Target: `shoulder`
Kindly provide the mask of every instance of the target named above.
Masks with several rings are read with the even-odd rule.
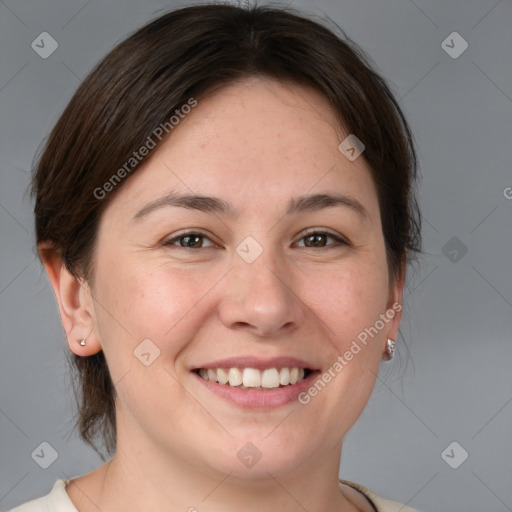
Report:
[[[398,502],[387,499],[380,496],[370,489],[358,483],[340,479],[340,484],[345,484],[355,489],[363,494],[374,507],[377,512],[421,512]]]
[[[24,503],[10,510],[9,512],[78,512],[65,490],[67,480],[57,480],[49,494],[33,500]]]

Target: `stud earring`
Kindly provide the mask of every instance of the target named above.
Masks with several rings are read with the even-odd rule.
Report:
[[[86,344],[86,339],[83,339],[79,342],[81,346],[85,346]]]
[[[386,350],[382,357],[383,361],[388,361],[392,359],[393,358],[396,346],[396,342],[394,340],[388,339],[387,338],[386,349]]]

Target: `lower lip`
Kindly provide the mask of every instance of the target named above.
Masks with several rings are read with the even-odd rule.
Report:
[[[277,408],[297,400],[299,394],[307,390],[312,384],[320,372],[314,371],[306,378],[296,384],[270,389],[267,391],[260,390],[256,391],[241,389],[217,383],[204,379],[196,373],[192,372],[195,377],[208,389],[228,401],[244,409],[254,409],[267,410]]]

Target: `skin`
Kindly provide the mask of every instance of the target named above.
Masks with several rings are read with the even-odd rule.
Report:
[[[404,276],[394,279],[389,275],[376,190],[364,157],[349,161],[337,148],[348,133],[340,128],[325,99],[313,90],[255,77],[233,84],[204,99],[182,120],[169,137],[118,190],[101,218],[94,257],[94,279],[89,283],[73,278],[56,256],[45,255],[45,264],[58,304],[71,351],[85,357],[103,350],[117,391],[118,448],[112,460],[88,474],[75,479],[66,489],[75,506],[82,512],[141,510],[152,511],[196,510],[219,511],[296,511],[299,505],[310,511],[338,510],[345,512],[373,510],[368,501],[353,489],[337,487],[343,437],[356,421],[370,398],[387,338],[396,339],[401,317],[399,312],[307,406],[296,401],[271,410],[245,411],[209,391],[189,370],[224,357],[248,355],[261,357],[292,356],[311,362],[312,366],[325,371],[348,350],[354,338],[402,299]],[[241,211],[237,218],[178,207],[159,208],[137,222],[131,219],[142,207],[172,191],[220,197]],[[368,212],[367,218],[347,207],[332,207],[306,213],[284,214],[290,198],[313,193],[341,193],[357,199]],[[149,366],[142,365],[132,351],[148,337],[160,349],[160,356]],[[263,253],[250,265],[236,253],[236,247],[249,235],[261,245]],[[251,468],[244,467],[236,453],[249,441],[261,451],[262,459]],[[338,244],[331,237],[321,237],[319,248],[309,243],[305,229],[327,230],[349,241],[350,245]],[[187,231],[205,235],[194,250],[180,246],[180,239],[167,247],[163,243]],[[78,340],[87,337],[84,348]]]

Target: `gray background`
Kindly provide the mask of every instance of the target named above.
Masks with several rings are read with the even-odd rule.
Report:
[[[390,363],[383,363],[371,401],[345,440],[340,476],[366,485],[380,494],[425,511],[512,511],[512,345],[510,341],[512,297],[512,220],[512,132],[512,6],[509,0],[390,0],[296,1],[289,3],[308,12],[328,15],[365,49],[399,97],[419,144],[423,180],[420,187],[425,255],[409,279],[402,332],[412,357],[400,339],[397,357]],[[90,471],[102,461],[71,432],[74,410],[64,354],[67,349],[53,293],[35,256],[31,200],[26,193],[34,153],[85,74],[118,41],[162,10],[179,4],[167,1],[5,0],[0,3],[1,72],[0,79],[0,151],[1,156],[0,219],[1,247],[0,260],[1,354],[0,437],[2,462],[0,472],[0,507],[3,511],[21,502],[47,493],[56,479]],[[31,48],[31,42],[45,30],[58,41],[58,50],[44,60]],[[30,455],[44,440],[56,449],[59,458],[47,469],[40,468]],[[454,60],[441,44],[455,30],[468,42],[469,48]],[[460,461],[463,448],[470,456],[455,470],[440,455],[453,440],[462,446],[448,451],[452,465]]]

